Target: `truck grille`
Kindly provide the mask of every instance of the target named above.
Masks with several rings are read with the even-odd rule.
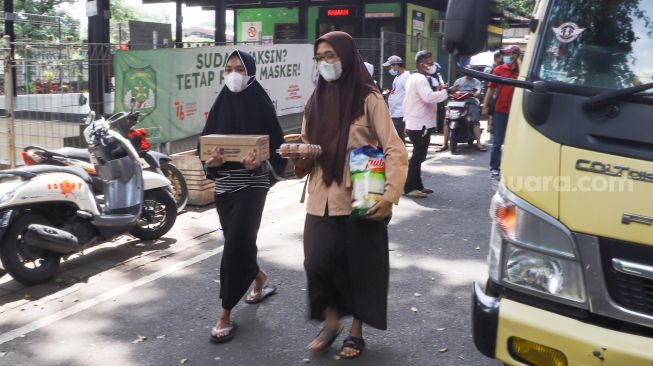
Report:
[[[615,258],[653,267],[653,246],[631,243],[609,239],[601,239],[601,256],[606,283],[610,296],[615,302],[623,307],[635,312],[646,315],[653,316],[653,280],[635,275],[628,274],[617,271],[613,266],[612,259]]]

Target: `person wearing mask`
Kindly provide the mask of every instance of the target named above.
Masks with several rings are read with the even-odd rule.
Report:
[[[295,159],[295,174],[299,177],[309,176],[307,185],[308,189],[307,213],[304,232],[304,265],[307,277],[310,318],[324,321],[322,329],[309,345],[311,351],[318,354],[326,352],[344,327],[341,318],[348,315],[354,316],[351,328],[340,350],[339,357],[348,359],[360,357],[366,344],[363,339],[363,323],[381,330],[387,329],[387,303],[389,276],[388,235],[387,225],[394,205],[398,203],[406,176],[407,151],[395,130],[386,104],[379,90],[375,86],[350,35],[337,31],[325,34],[316,41],[314,48],[315,59],[320,75],[318,83],[305,108],[301,135],[303,142],[322,146],[322,154],[316,159]],[[381,199],[362,217],[352,217],[352,189],[348,159],[352,149],[368,145],[382,147],[385,161],[385,190]]]
[[[434,193],[431,189],[424,187],[421,176],[421,165],[426,159],[432,131],[436,126],[437,104],[446,101],[450,93],[455,91],[459,88],[455,86],[451,88],[437,91],[432,89],[428,75],[434,73],[436,67],[431,52],[425,51],[419,51],[416,56],[417,71],[409,76],[406,82],[406,98],[404,104],[404,118],[407,134],[413,145],[413,151],[409,162],[408,177],[403,191],[407,196],[415,198],[425,198],[427,194]]]
[[[438,91],[448,87],[444,80],[442,76],[442,68],[439,63],[435,62],[435,72],[429,75],[431,83],[432,89]],[[444,128],[444,124],[446,113],[446,103],[438,103],[437,108],[437,113],[435,133],[438,134],[443,134]]]
[[[492,141],[493,131],[493,120],[494,108],[496,101],[496,92],[489,102],[488,109],[488,114],[487,131],[490,135],[490,142]],[[494,53],[494,65],[484,68],[484,72],[492,74],[495,68],[503,64],[503,58],[501,54],[500,49]],[[487,93],[487,82],[484,82],[485,93]]]
[[[224,248],[220,268],[220,295],[222,306],[219,318],[210,335],[210,341],[217,343],[224,343],[232,339],[238,326],[231,318],[231,311],[248,290],[251,283],[253,287],[245,301],[251,304],[259,303],[277,291],[274,286],[266,286],[268,275],[260,269],[257,260],[257,237],[267,193],[270,186],[270,168],[282,173],[287,161],[275,153],[283,141],[282,131],[271,99],[256,79],[256,65],[253,57],[245,52],[237,50],[230,54],[224,72],[225,84],[209,112],[204,130],[201,135],[216,134],[240,134],[269,135],[271,157],[268,162],[257,161],[254,152],[250,152],[241,162],[227,162],[216,147],[212,150],[210,159],[205,162],[207,177],[215,181],[215,203],[224,236]]]
[[[393,123],[398,134],[402,141],[405,141],[405,123],[403,120],[403,106],[405,98],[405,87],[406,81],[410,74],[410,72],[406,70],[404,62],[399,56],[394,55],[389,57],[383,65],[393,77],[392,88],[390,91],[388,98],[388,104]]]
[[[458,79],[454,82],[454,86],[457,86],[460,92],[471,92],[475,98],[479,98],[481,91],[481,82],[477,79],[467,75]],[[478,106],[468,104],[469,108],[474,110],[467,111],[471,116],[475,116],[471,122],[473,129],[474,136],[477,142],[476,145],[476,150],[484,152],[488,150],[481,144],[481,135],[479,110]],[[444,127],[444,146],[436,151],[440,152],[448,150],[449,137],[450,133],[449,127],[445,122]],[[468,64],[466,67],[471,68]]]
[[[488,115],[488,106],[494,95],[497,95],[494,109],[493,122],[493,141],[491,151],[490,165],[491,177],[496,178],[500,176],[500,169],[502,146],[504,142],[510,108],[514,91],[514,86],[490,82],[488,88],[483,104],[482,115]],[[501,50],[501,54],[503,58],[503,64],[495,68],[493,75],[499,76],[507,78],[517,79],[521,64],[521,52],[518,46],[510,46]]]

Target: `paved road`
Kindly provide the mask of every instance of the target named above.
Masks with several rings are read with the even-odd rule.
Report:
[[[314,357],[307,352],[306,345],[317,332],[318,324],[307,321],[305,282],[302,266],[302,232],[304,212],[299,202],[302,185],[299,181],[281,182],[270,193],[259,238],[260,265],[269,273],[271,281],[279,286],[279,294],[258,305],[238,305],[233,316],[241,324],[236,338],[228,344],[216,345],[208,342],[208,334],[217,317],[219,265],[223,240],[215,210],[209,207],[183,213],[168,237],[154,243],[144,243],[125,237],[92,250],[65,263],[57,280],[47,284],[25,288],[6,276],[0,279],[0,363],[8,365],[174,365],[182,363],[197,365],[299,365],[307,362],[318,365],[332,365],[344,362],[354,365],[497,365],[475,351],[470,334],[470,311],[471,285],[474,280],[483,281],[487,270],[485,264],[490,221],[487,213],[492,190],[487,165],[489,154],[466,149],[454,157],[448,153],[430,154],[430,159],[424,166],[425,183],[437,192],[426,199],[403,199],[396,209],[390,230],[391,281],[389,299],[389,328],[386,332],[366,328],[367,348],[362,358],[354,361],[334,360],[340,339],[326,356]]]

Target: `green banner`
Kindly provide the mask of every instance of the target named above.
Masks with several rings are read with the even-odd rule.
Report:
[[[233,46],[200,47],[202,48],[116,51],[114,62],[116,92],[115,103],[115,111],[129,111],[132,98],[136,101],[136,110],[141,112],[138,128],[148,128],[152,143],[160,143],[177,140],[196,135],[203,129],[206,117],[215,99],[223,86],[223,72],[228,56],[233,50]],[[269,94],[277,110],[278,115],[301,113],[314,88],[315,68],[312,59],[313,45],[259,45],[238,47],[254,56],[257,64],[257,78]]]

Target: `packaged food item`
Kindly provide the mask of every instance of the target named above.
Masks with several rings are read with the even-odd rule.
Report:
[[[302,157],[311,158],[319,156],[321,153],[321,146],[313,144],[293,143],[285,143],[280,146],[278,152],[281,156],[285,158]]]
[[[378,202],[379,202],[385,191],[385,161],[382,149],[367,145],[353,150],[350,154],[349,162],[352,186],[353,190],[352,195],[352,215],[359,217],[365,216],[369,208],[373,207]]]
[[[211,149],[218,147],[225,160],[231,162],[239,162],[243,160],[250,151],[255,151],[257,161],[264,161],[270,159],[269,139],[269,135],[236,135],[213,134],[200,137],[200,158],[205,161],[211,158]]]

